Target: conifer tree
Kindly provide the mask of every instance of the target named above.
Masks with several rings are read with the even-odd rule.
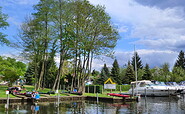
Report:
[[[130,82],[135,81],[135,77],[133,68],[131,64],[130,65],[130,61],[129,60],[128,64],[125,75],[125,82],[123,83],[130,84]]]
[[[104,66],[101,71],[99,79],[95,82],[98,84],[99,84],[103,85],[106,80],[110,77],[110,73],[108,68],[105,63]]]
[[[113,63],[113,66],[111,70],[111,76],[114,81],[118,84],[121,84],[120,73],[119,65],[118,64],[117,59],[115,59]]]
[[[184,69],[185,69],[185,61],[184,52],[181,50],[175,63],[174,67],[180,67]]]
[[[146,64],[146,65],[144,69],[144,75],[142,77],[143,80],[151,80],[152,78],[151,72],[150,71],[149,64]]]
[[[132,58],[132,62],[131,62],[135,72],[135,58],[136,58],[136,62],[137,70],[138,72],[138,69],[142,69],[143,67],[141,59],[138,54],[136,51],[134,55]],[[135,56],[136,56],[136,57],[135,57]]]

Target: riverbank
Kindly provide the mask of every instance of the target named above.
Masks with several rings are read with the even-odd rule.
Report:
[[[103,97],[87,96],[59,96],[60,103],[62,101],[68,101],[83,100],[88,100],[99,101],[104,102],[117,103],[126,102],[135,101],[138,99],[132,98],[133,99],[129,98],[113,97]],[[9,98],[9,103],[20,103],[29,102],[33,102],[33,99],[29,97],[25,97],[19,98],[21,97],[16,97],[14,98]],[[47,97],[42,97],[37,101],[40,102],[56,102],[58,101],[58,97],[56,96],[51,96]],[[0,103],[3,104],[7,103],[7,98],[0,98]]]

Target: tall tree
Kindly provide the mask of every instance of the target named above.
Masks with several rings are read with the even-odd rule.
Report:
[[[125,82],[123,83],[128,84],[130,84],[130,82],[135,81],[135,77],[133,67],[130,63],[130,62],[129,60],[128,64],[125,74]]]
[[[185,61],[184,52],[181,50],[175,63],[174,67],[182,67],[180,68],[185,69]]]
[[[2,9],[0,6],[0,29],[3,29],[1,30],[6,29],[7,25],[8,26],[10,25],[6,22],[7,18],[7,15],[3,13],[2,14]],[[11,43],[8,41],[10,40],[6,39],[6,35],[1,32],[0,33],[0,44],[7,44],[7,45]]]
[[[101,55],[109,56],[113,54],[113,50],[115,46],[118,39],[118,33],[116,29],[111,25],[110,20],[110,16],[105,12],[105,8],[101,6],[94,6],[89,3],[89,1],[85,0],[75,0],[74,3],[74,16],[75,16],[72,31],[73,29],[75,36],[74,43],[74,61],[76,66],[75,67],[75,76],[78,77],[78,86],[79,90],[83,91],[84,90],[85,82],[91,72],[92,61],[94,57]]]
[[[132,61],[131,62],[135,72],[135,63],[136,63],[137,71],[139,70],[137,69],[142,69],[143,67],[141,59],[136,51],[133,57],[132,56]],[[135,60],[136,58],[136,61]]]
[[[152,78],[151,72],[150,71],[149,64],[146,64],[144,70],[144,75],[142,77],[143,80],[151,80]]]
[[[118,84],[121,84],[120,71],[119,65],[117,61],[117,59],[115,59],[113,63],[113,66],[111,70],[111,76],[114,81]]]

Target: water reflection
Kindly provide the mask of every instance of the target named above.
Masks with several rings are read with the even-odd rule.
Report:
[[[13,103],[9,104],[9,108],[7,109],[5,108],[5,104],[0,104],[0,114],[2,113],[13,114],[149,114],[147,113],[154,114],[167,114],[165,113],[172,114],[184,114],[185,112],[185,100],[183,99],[176,98],[172,97],[149,97],[145,98],[142,98],[140,102],[136,103],[137,102],[125,103],[109,103],[92,101],[63,101],[58,104],[59,103],[43,103],[33,104],[27,103],[23,104],[19,103]]]

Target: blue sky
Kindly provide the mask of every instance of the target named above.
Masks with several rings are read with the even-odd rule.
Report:
[[[165,63],[169,63],[170,67],[172,68],[180,50],[184,51],[185,43],[185,1],[181,0],[164,0],[89,0],[92,4],[96,5],[98,4],[106,6],[106,12],[110,15],[112,19],[112,23],[118,28],[121,39],[119,40],[115,49],[115,56],[117,59],[120,66],[122,66],[130,60],[133,55],[134,45],[136,46],[136,49],[143,62],[144,66],[147,62],[151,67],[159,66],[158,67]],[[8,38],[14,40],[18,32],[19,27],[24,20],[29,15],[34,12],[32,6],[38,2],[38,0],[1,0],[0,5],[4,8],[1,10],[9,16],[8,21],[10,25],[7,29],[2,32],[8,35]],[[17,57],[19,51],[5,46],[0,46],[0,55]],[[93,65],[93,69],[101,69],[104,63],[111,67],[114,60],[110,58],[105,57],[103,61],[98,60],[94,60]]]

